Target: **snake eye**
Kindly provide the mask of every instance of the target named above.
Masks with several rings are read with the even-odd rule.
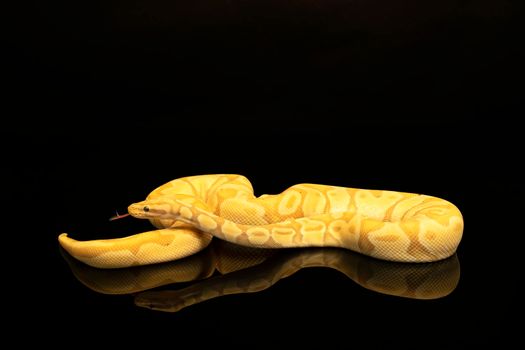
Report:
[[[143,211],[145,212],[149,212],[150,208],[148,206],[144,206]]]

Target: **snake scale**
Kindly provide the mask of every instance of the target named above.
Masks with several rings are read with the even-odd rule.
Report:
[[[432,196],[403,192],[362,189],[304,183],[292,186],[279,194],[255,196],[251,183],[245,176],[233,174],[215,174],[184,177],[173,180],[153,190],[144,201],[131,204],[127,211],[135,218],[149,219],[157,229],[122,238],[86,241],[73,240],[65,232],[58,237],[60,245],[75,258],[89,265],[100,268],[118,268],[177,260],[194,254],[206,248],[214,237],[242,246],[266,248],[321,247],[341,247],[378,259],[401,262],[430,262],[444,259],[454,254],[462,237],[464,224],[462,214],[456,206],[446,200]]]

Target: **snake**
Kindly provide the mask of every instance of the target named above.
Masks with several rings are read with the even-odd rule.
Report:
[[[70,255],[88,265],[99,268],[120,268],[157,263],[181,259],[197,253],[207,247],[214,237],[237,245],[259,248],[339,247],[381,260],[419,263],[443,260],[453,255],[456,251],[463,235],[464,223],[460,210],[452,203],[444,199],[429,195],[397,191],[365,189],[309,183],[296,184],[277,194],[264,194],[256,197],[251,183],[245,176],[236,174],[208,174],[182,177],[168,182],[153,190],[145,199],[128,205],[128,214],[139,219],[148,219],[156,229],[125,237],[109,239],[78,241],[63,233],[58,236],[59,243]]]
[[[194,305],[223,296],[260,292],[269,288],[278,282],[305,268],[314,267],[330,268],[340,272],[362,287],[373,292],[397,297],[421,300],[432,300],[445,297],[454,291],[458,284],[460,275],[459,261],[456,254],[449,258],[437,262],[418,264],[409,264],[383,261],[365,256],[348,250],[335,248],[265,249],[245,247],[220,240],[215,240],[201,252],[186,258],[164,263],[118,269],[98,269],[79,262],[66,253],[62,254],[76,279],[90,289],[98,293],[112,295],[132,295],[136,306],[158,311],[177,312]]]

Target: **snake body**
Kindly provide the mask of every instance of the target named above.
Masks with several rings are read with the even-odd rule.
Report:
[[[145,200],[130,205],[127,210],[133,217],[148,219],[159,229],[127,237],[107,240],[77,241],[64,234],[59,235],[60,245],[74,257],[91,266],[102,268],[115,268],[149,264],[179,259],[196,253],[206,248],[214,237],[244,246],[263,248],[320,247],[341,247],[379,259],[401,262],[428,262],[442,260],[454,254],[461,240],[464,226],[461,213],[455,205],[443,199],[431,196],[404,192],[361,189],[305,183],[292,186],[279,194],[255,196],[251,183],[245,176],[231,174],[216,174],[185,177],[173,180],[152,191]]]

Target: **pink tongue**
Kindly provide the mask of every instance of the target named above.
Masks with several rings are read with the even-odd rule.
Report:
[[[124,214],[120,215],[118,213],[114,216],[110,217],[109,221],[112,221],[126,217],[130,215],[129,213]]]

